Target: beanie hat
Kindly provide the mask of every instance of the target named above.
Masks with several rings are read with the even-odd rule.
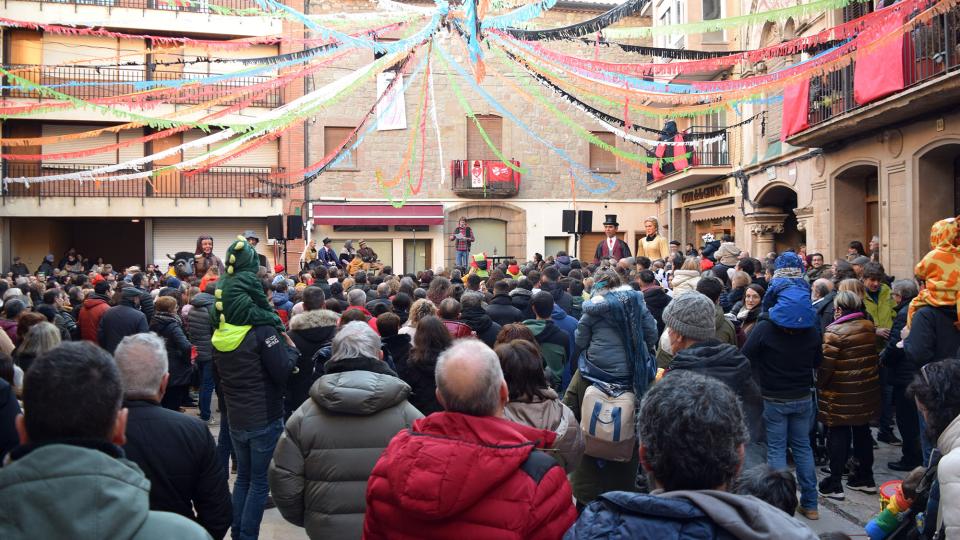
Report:
[[[167,287],[171,288],[178,289],[180,288],[182,283],[181,282],[178,278],[174,277],[170,276],[172,277],[167,278],[166,282],[165,282]]]
[[[688,292],[673,299],[667,306],[662,315],[662,320],[666,326],[673,329],[684,337],[699,341],[716,338],[716,315],[715,304],[703,294],[696,292]]]
[[[274,273],[278,274],[284,271],[285,269],[283,265],[279,264],[278,264],[274,266]]]
[[[96,294],[105,295],[108,293],[110,288],[107,282],[101,278],[101,280],[94,285],[94,291]]]
[[[779,256],[775,261],[775,269],[792,268],[802,268],[803,266],[801,259],[797,254],[791,251],[787,251]]]

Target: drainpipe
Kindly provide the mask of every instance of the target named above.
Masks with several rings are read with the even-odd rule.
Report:
[[[305,236],[305,241],[308,245],[312,235],[312,227],[310,222],[310,182],[304,185],[304,209],[301,213],[304,219],[306,235]],[[304,169],[308,168],[311,162],[309,154],[310,152],[310,127],[312,123],[312,119],[308,119],[304,124],[303,144],[304,146],[303,151]],[[312,75],[309,75],[304,78],[304,95],[308,95],[312,90]],[[304,5],[304,15],[309,16],[311,0],[305,0]],[[304,24],[304,39],[310,39],[310,29]]]

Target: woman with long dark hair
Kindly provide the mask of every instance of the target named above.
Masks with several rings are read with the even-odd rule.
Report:
[[[202,279],[206,274],[208,269],[214,266],[217,267],[221,275],[225,272],[225,268],[222,261],[213,253],[214,245],[212,236],[208,235],[200,235],[197,240],[197,244],[195,250],[194,274],[198,279]]]
[[[435,316],[429,315],[419,320],[413,340],[413,345],[406,366],[399,374],[401,378],[411,386],[412,392],[408,400],[421,412],[425,415],[444,410],[436,398],[436,387],[435,374],[437,359],[443,351],[450,347],[452,340],[449,332],[441,320]]]

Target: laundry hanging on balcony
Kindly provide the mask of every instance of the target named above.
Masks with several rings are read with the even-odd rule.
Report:
[[[689,167],[699,165],[699,160],[691,145],[663,144],[658,144],[654,151],[655,160],[648,176],[648,182],[660,180],[670,174],[684,170]],[[688,142],[688,135],[678,131],[674,121],[666,121],[660,140],[664,142],[680,143]]]

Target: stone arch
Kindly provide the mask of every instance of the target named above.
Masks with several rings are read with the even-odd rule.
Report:
[[[834,257],[843,258],[847,253],[847,247],[852,240],[860,240],[865,247],[873,236],[884,237],[883,225],[880,219],[879,161],[867,158],[860,158],[848,162],[835,169],[830,176],[830,203],[829,207],[831,228],[831,237]]]
[[[466,218],[468,222],[472,219],[492,219],[505,222],[506,230],[506,253],[499,254],[515,257],[519,260],[527,260],[526,243],[526,213],[523,208],[506,202],[496,201],[477,201],[465,202],[448,207],[445,211],[445,230],[447,234],[455,229],[460,218]],[[455,250],[452,243],[447,242],[447,248],[445,254],[446,267],[451,267],[455,261]]]
[[[781,181],[775,181],[764,186],[754,199],[759,210],[754,219],[763,227],[755,227],[751,230],[757,238],[755,249],[761,249],[772,243],[772,247],[768,248],[779,253],[789,249],[795,249],[801,244],[805,243],[805,233],[798,225],[798,219],[796,213],[798,202],[798,195],[794,187]]]
[[[784,41],[788,41],[796,38],[796,23],[792,17],[788,18],[784,24],[782,33],[781,38]]]
[[[914,254],[914,261],[929,248],[929,234],[931,225],[939,220],[960,214],[960,136],[944,136],[917,149],[912,156],[915,182],[913,186],[913,210],[915,233],[913,241],[918,249]]]

